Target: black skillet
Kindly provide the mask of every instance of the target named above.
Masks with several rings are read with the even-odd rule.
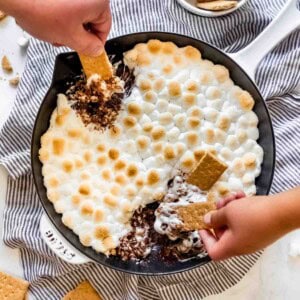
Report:
[[[41,170],[42,165],[38,157],[38,153],[40,146],[40,139],[44,132],[48,129],[50,117],[56,106],[57,94],[66,92],[68,81],[81,74],[81,65],[78,57],[75,52],[59,54],[56,59],[53,78],[51,86],[42,103],[37,116],[33,132],[31,154],[31,161],[34,180],[37,191],[42,204],[49,218],[57,229],[77,250],[94,261],[111,268],[130,273],[145,275],[158,275],[176,273],[191,269],[202,265],[210,261],[209,257],[191,259],[185,262],[180,262],[166,263],[156,258],[144,263],[138,264],[132,261],[125,262],[116,257],[107,257],[104,255],[96,252],[91,248],[85,247],[81,244],[77,235],[75,234],[62,223],[60,214],[56,213],[51,202],[47,198],[45,186],[43,184],[43,178]],[[200,50],[203,58],[209,59],[215,63],[226,66],[230,71],[230,75],[235,84],[248,91],[255,98],[255,105],[254,110],[258,117],[259,121],[258,129],[260,137],[258,141],[264,151],[264,157],[260,176],[256,178],[257,195],[267,195],[269,192],[274,172],[275,150],[275,144],[273,131],[270,117],[263,98],[255,84],[240,66],[227,55],[218,49],[204,42],[185,36],[176,34],[159,32],[148,32],[146,33],[137,33],[119,37],[108,41],[106,45],[106,50],[108,54],[112,54],[121,59],[124,52],[132,48],[135,44],[146,42],[150,39],[158,39],[162,41],[171,41],[181,47],[188,45],[194,46]]]

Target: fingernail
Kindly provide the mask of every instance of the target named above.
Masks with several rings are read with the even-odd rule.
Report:
[[[210,224],[211,220],[211,213],[207,213],[204,217],[203,219],[204,223],[209,224]]]

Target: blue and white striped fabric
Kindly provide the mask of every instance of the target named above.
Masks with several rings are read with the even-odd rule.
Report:
[[[82,266],[69,265],[56,257],[42,241],[39,231],[39,221],[43,212],[34,187],[30,170],[30,142],[35,115],[50,84],[55,56],[66,49],[59,49],[33,39],[28,50],[28,58],[13,111],[0,134],[0,163],[6,167],[9,173],[8,189],[5,216],[4,241],[8,246],[21,249],[21,256],[26,279],[31,282],[31,291],[34,299],[59,299],[84,279],[88,279],[105,299],[201,299],[209,295],[219,293],[234,285],[243,277],[258,258],[260,254],[255,254],[237,258],[218,263],[212,262],[202,267],[185,273],[161,277],[140,277],[121,273],[92,263]],[[285,0],[251,0],[240,10],[228,16],[212,19],[195,16],[182,9],[175,0],[112,0],[111,4],[114,22],[111,37],[133,32],[154,30],[180,33],[201,39],[229,52],[234,52],[244,47],[257,36],[278,12]],[[300,33],[298,29],[286,39],[263,60],[256,74],[256,80],[267,102],[273,121],[277,143],[277,163],[272,193],[288,189],[300,184],[300,154],[299,150],[300,138],[299,126],[300,122]]]

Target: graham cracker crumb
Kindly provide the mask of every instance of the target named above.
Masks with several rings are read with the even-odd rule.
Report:
[[[1,62],[3,70],[7,72],[8,73],[14,72],[13,71],[13,69],[11,64],[7,56],[5,55],[4,55]]]
[[[9,83],[10,85],[15,87],[18,86],[18,85],[20,81],[20,77],[18,76],[15,77],[9,80]]]

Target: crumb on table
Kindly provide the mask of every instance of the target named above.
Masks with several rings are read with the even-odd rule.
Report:
[[[5,54],[2,58],[1,64],[4,71],[8,72],[9,73],[13,72],[13,69],[11,64],[7,56]]]
[[[18,76],[15,77],[9,80],[9,83],[10,85],[15,87],[18,86],[18,85],[20,81],[20,77]]]

